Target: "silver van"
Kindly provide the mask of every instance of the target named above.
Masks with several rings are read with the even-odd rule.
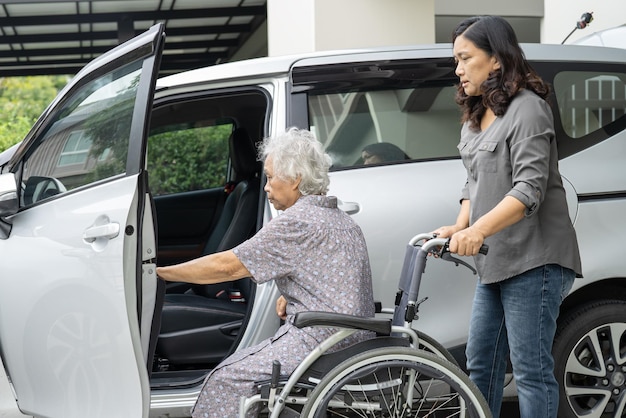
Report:
[[[264,197],[262,167],[255,157],[255,143],[292,125],[313,130],[333,159],[330,191],[365,232],[373,271],[375,295],[382,308],[392,307],[406,242],[415,235],[454,221],[465,173],[456,147],[460,133],[459,113],[453,99],[456,80],[450,45],[428,45],[332,52],[234,62],[181,73],[156,80],[165,27],[158,25],[91,62],[69,83],[38,120],[20,146],[4,157],[0,179],[0,356],[0,416],[91,417],[188,417],[206,373],[227,354],[271,336],[280,324],[273,307],[278,294],[273,284],[255,285],[247,278],[226,286],[165,285],[155,276],[155,266],[174,263],[238,245],[277,214]],[[535,69],[553,86],[553,105],[562,174],[582,253],[584,274],[563,304],[555,347],[557,376],[562,388],[561,417],[601,416],[603,411],[622,410],[626,384],[626,230],[622,221],[626,208],[626,50],[582,46],[524,45],[525,52]],[[450,263],[430,263],[422,288],[427,300],[420,305],[419,329],[440,341],[462,365],[475,277]],[[372,160],[377,148],[394,149]]]

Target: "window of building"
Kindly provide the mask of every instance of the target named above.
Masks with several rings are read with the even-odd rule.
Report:
[[[77,131],[69,134],[68,138],[59,158],[58,166],[65,166],[77,164],[85,165],[89,154],[89,150],[92,144],[92,140],[89,136],[85,135],[85,131]]]

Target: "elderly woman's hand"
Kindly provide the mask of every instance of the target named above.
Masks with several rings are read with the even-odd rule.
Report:
[[[286,313],[287,301],[282,295],[277,299],[276,304],[276,312],[280,319],[285,320],[287,316]]]

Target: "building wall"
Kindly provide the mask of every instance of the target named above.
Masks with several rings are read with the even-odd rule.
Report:
[[[588,35],[596,31],[626,24],[626,0],[526,0],[522,2],[495,0],[478,0],[471,2],[456,0],[437,0],[435,5],[436,23],[436,36],[437,42],[449,42],[451,30],[462,18],[474,15],[487,14],[494,14],[506,17],[515,29],[520,42],[561,43],[575,27],[582,14],[586,12],[593,12],[594,19],[588,27],[581,30],[577,30],[568,38],[567,43]]]
[[[237,53],[234,60],[267,55],[273,56],[333,49],[356,48],[417,43],[450,42],[451,32],[459,21],[466,17],[482,14],[495,14],[503,16],[512,24],[521,42],[542,43],[561,43],[575,27],[582,14],[593,11],[594,19],[587,28],[574,31],[568,39],[567,43],[601,30],[626,24],[626,0],[527,0],[523,2],[495,0],[476,0],[472,2],[455,0],[267,0],[268,14],[267,25],[260,28]]]
[[[268,0],[268,54],[272,56],[336,49],[347,49],[419,43],[435,43],[435,0]]]
[[[315,44],[318,50],[340,49],[369,46],[373,47],[405,44],[410,43],[415,39],[420,39],[425,43],[435,43],[435,23],[434,19],[435,11],[434,0],[315,0],[315,15],[318,22],[315,37]],[[338,33],[333,29],[339,29]]]

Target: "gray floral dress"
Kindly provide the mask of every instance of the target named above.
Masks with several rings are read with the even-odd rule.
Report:
[[[207,417],[220,418],[238,417],[240,397],[255,395],[254,381],[271,378],[272,360],[280,360],[282,374],[290,374],[310,351],[334,331],[330,329],[318,328],[298,329],[292,325],[293,317],[299,311],[322,311],[344,313],[367,317],[374,317],[374,308],[371,273],[366,245],[361,229],[350,217],[337,208],[336,197],[317,196],[303,196],[292,206],[271,221],[252,238],[232,250],[250,272],[255,282],[260,283],[274,280],[278,288],[287,301],[287,319],[274,336],[255,346],[240,350],[227,358],[208,375],[193,411],[193,418]],[[345,347],[366,337],[358,332],[340,345]],[[256,410],[248,415],[255,416]]]

